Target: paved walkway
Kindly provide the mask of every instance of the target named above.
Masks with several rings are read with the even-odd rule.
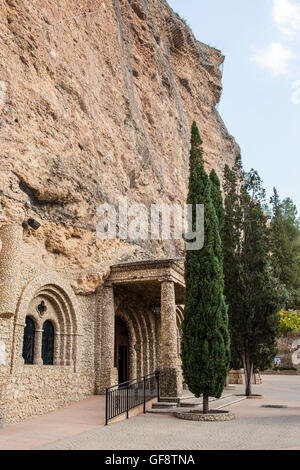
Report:
[[[235,421],[220,423],[202,423],[180,420],[171,416],[157,415],[143,415],[103,427],[105,397],[94,397],[61,410],[14,425],[8,426],[0,432],[0,449],[71,449],[94,450],[188,450],[218,449],[222,450],[249,449],[300,449],[300,376],[263,376],[263,385],[254,386],[253,393],[264,394],[264,399],[246,400],[227,407],[237,416]],[[237,385],[235,393],[243,393],[243,387]],[[288,408],[264,408],[269,405],[284,406]]]
[[[105,420],[105,396],[94,396],[87,399],[50,413],[29,419],[23,422],[16,424],[6,425],[0,432],[0,450],[28,450],[37,448],[48,443],[73,436],[77,434],[95,429],[104,424]]]
[[[117,450],[227,450],[250,449],[254,450],[300,449],[300,376],[263,376],[263,385],[254,386],[253,393],[263,394],[265,398],[254,400],[245,400],[226,408],[235,413],[237,419],[235,421],[215,423],[203,423],[179,420],[171,416],[155,415],[143,415],[132,419],[93,430],[43,447],[45,449]],[[287,406],[287,408],[264,408],[263,405]],[[244,388],[238,385],[236,393],[242,393]]]

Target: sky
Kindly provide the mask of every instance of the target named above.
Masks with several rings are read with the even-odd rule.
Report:
[[[187,21],[197,39],[222,51],[225,56],[223,79],[223,95],[218,109],[229,131],[236,139],[241,148],[244,167],[248,172],[252,167],[260,174],[269,199],[275,185],[281,198],[291,197],[300,212],[300,37],[300,0],[167,0],[171,8]]]

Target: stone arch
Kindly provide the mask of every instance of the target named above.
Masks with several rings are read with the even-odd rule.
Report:
[[[143,311],[139,319],[140,321],[143,338],[144,345],[143,352],[143,366],[144,364],[143,371],[143,375],[148,375],[150,372],[150,344],[148,330],[147,325]]]
[[[177,344],[178,356],[180,359],[181,351],[182,331],[182,324],[184,316],[184,308],[181,306],[176,306],[176,314],[177,334]]]
[[[148,310],[148,314],[149,326],[151,334],[151,342],[153,349],[152,348],[153,360],[153,368],[152,372],[156,371],[158,367],[157,361],[158,363],[157,352],[157,341],[158,343],[156,332],[156,320],[155,315],[150,311],[152,310]]]
[[[145,320],[143,315],[143,311],[139,309],[137,313],[136,301],[134,301],[132,297],[126,297],[120,302],[119,301],[117,312],[122,311],[127,312],[133,324],[138,340],[140,344],[140,348],[137,352],[137,376],[143,376],[149,373],[149,337],[148,333],[147,324]]]
[[[136,309],[136,308],[133,304],[130,308],[130,311],[132,316],[135,320],[140,332],[141,344],[141,367],[140,376],[144,376],[144,375],[148,374],[148,370],[149,348],[149,340],[147,332],[147,328],[143,317],[140,311],[139,311],[137,316]]]
[[[136,339],[136,335],[134,327],[129,315],[121,309],[118,308],[118,309],[115,316],[119,318],[123,321],[127,328],[129,337],[129,380],[131,380],[135,378],[137,373],[137,354],[135,349]]]
[[[148,309],[144,311],[142,316],[144,321],[145,328],[147,333],[148,349],[148,358],[149,368],[148,373],[152,373],[155,371],[156,365],[156,354],[155,333],[155,329],[153,325],[153,315],[149,309]]]
[[[42,299],[48,302],[51,307],[51,311],[41,318],[36,310],[32,314],[40,328],[46,318],[53,322],[55,329],[55,365],[73,365],[76,372],[79,368],[80,350],[80,338],[83,334],[82,319],[81,313],[74,293],[70,285],[59,277],[57,273],[51,272],[52,273],[43,274],[32,280],[24,289],[19,300],[15,319],[13,352],[11,368],[22,365],[20,360],[21,340],[20,330],[24,328],[25,318],[28,314],[32,302]]]
[[[135,370],[136,374],[133,379],[139,376],[143,376],[143,338],[140,324],[137,317],[128,304],[128,302],[123,299],[118,305],[116,312],[116,316],[118,316],[122,319],[126,317],[128,323],[134,332],[135,336],[136,342],[140,344],[140,349],[137,350],[135,356],[136,366]],[[134,348],[134,343],[133,346]]]

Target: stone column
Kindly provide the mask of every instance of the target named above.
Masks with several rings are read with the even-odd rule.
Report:
[[[9,320],[0,317],[0,430],[5,421],[5,410],[8,402],[6,388],[9,379],[10,369],[9,371],[10,361],[10,346],[11,338],[9,334],[10,329]]]
[[[161,368],[161,316],[156,315],[155,320],[156,341],[156,370],[162,369]]]
[[[134,379],[138,376],[137,371],[137,353],[135,349],[136,339],[134,335],[131,335],[130,339],[129,350],[129,380],[133,380]]]
[[[23,231],[21,226],[10,224],[12,225],[5,225],[0,228],[0,428],[4,421],[6,402],[5,393],[6,395],[6,386],[9,380],[10,369],[12,356],[13,318],[15,315],[19,298],[21,285],[20,284],[20,265],[23,239],[22,236]]]
[[[43,365],[42,354],[42,343],[43,329],[36,329],[35,332],[35,336],[34,353],[34,357],[33,364],[38,365]]]
[[[55,333],[54,346],[54,365],[61,365],[61,333],[57,332]]]
[[[7,384],[8,380],[8,376],[6,374],[2,374],[1,371],[1,366],[0,369],[0,431],[1,429],[5,423],[5,406],[7,402],[5,395],[5,391]]]
[[[67,327],[66,346],[66,350],[65,365],[70,366],[74,365],[73,364],[72,351],[73,353],[73,338],[72,331],[71,327]]]
[[[161,380],[160,378],[161,389],[160,393],[161,397],[176,397],[180,395],[182,391],[182,384],[180,380],[179,359],[178,355],[177,340],[176,304],[175,299],[175,291],[174,282],[168,280],[162,282],[161,287]]]
[[[20,292],[20,264],[23,240],[22,235],[23,231],[21,226],[11,225],[6,225],[0,228],[0,315],[7,318],[11,317],[15,314]]]
[[[103,287],[103,289],[98,291],[97,313],[96,342],[95,360],[96,364],[95,390],[96,394],[104,394],[106,388],[111,386],[117,384],[118,378],[117,370],[114,366],[115,333],[115,316],[113,285],[107,285]]]
[[[79,372],[81,368],[81,350],[82,340],[81,342],[82,335],[80,334],[73,334],[73,351],[72,356],[74,367],[74,372]]]

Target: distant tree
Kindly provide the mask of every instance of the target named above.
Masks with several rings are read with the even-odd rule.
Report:
[[[226,300],[229,305],[229,309],[228,313],[229,319],[229,328],[231,339],[231,367],[236,370],[243,366],[239,352],[239,340],[235,333],[239,328],[239,321],[243,322],[241,315],[240,308],[242,297],[242,292],[239,287],[242,273],[241,255],[242,214],[240,200],[240,192],[242,173],[242,169],[241,156],[239,155],[235,158],[235,163],[232,169],[225,165],[223,184],[224,193],[225,197],[224,202],[224,222],[222,232],[223,260],[223,264],[225,283],[224,292]]]
[[[281,297],[281,292],[274,276],[270,261],[267,222],[267,217],[263,209],[265,195],[261,180],[256,172],[252,170],[248,173],[241,173],[240,158],[233,169],[225,168],[225,222],[223,234],[225,285],[226,298],[229,305],[229,318],[232,347],[232,354],[234,361],[240,359],[243,363],[245,375],[245,392],[247,396],[251,395],[251,387],[253,371],[257,368],[263,369],[269,366],[277,351],[277,344],[276,340],[279,333],[279,312]]]
[[[297,217],[297,209],[292,200],[288,198],[281,202],[277,191],[274,187],[272,199],[270,200],[272,207],[272,213],[270,225],[270,248],[272,255],[272,263],[276,277],[286,290],[286,297],[284,303],[285,308],[295,309],[300,308],[300,229],[299,220]]]
[[[185,311],[182,329],[183,333],[182,344],[182,364],[184,379],[190,390],[197,397],[203,396],[203,413],[208,413],[210,396],[219,398],[222,394],[228,372],[229,362],[228,334],[226,318],[227,313],[223,291],[224,282],[223,277],[222,263],[219,258],[221,251],[221,242],[219,234],[219,223],[211,196],[211,185],[210,180],[204,168],[202,141],[195,121],[192,127],[190,161],[189,191],[187,201],[195,209],[197,204],[203,204],[205,209],[204,226],[204,247],[200,250],[187,250],[185,262]],[[196,220],[194,216],[191,228],[195,231]]]
[[[267,222],[267,218],[262,208],[262,204],[265,199],[265,192],[262,187],[262,182],[256,171],[251,170],[250,173],[244,174],[244,181],[241,192],[241,202],[243,213],[242,251],[241,251],[243,271],[243,310],[246,318],[243,334],[244,343],[241,352],[245,372],[246,390],[246,395],[251,395],[251,381],[254,368],[264,369],[269,366],[277,352],[277,338],[279,334],[279,325],[280,319],[278,313],[282,297],[280,288],[274,276],[270,258]]]

